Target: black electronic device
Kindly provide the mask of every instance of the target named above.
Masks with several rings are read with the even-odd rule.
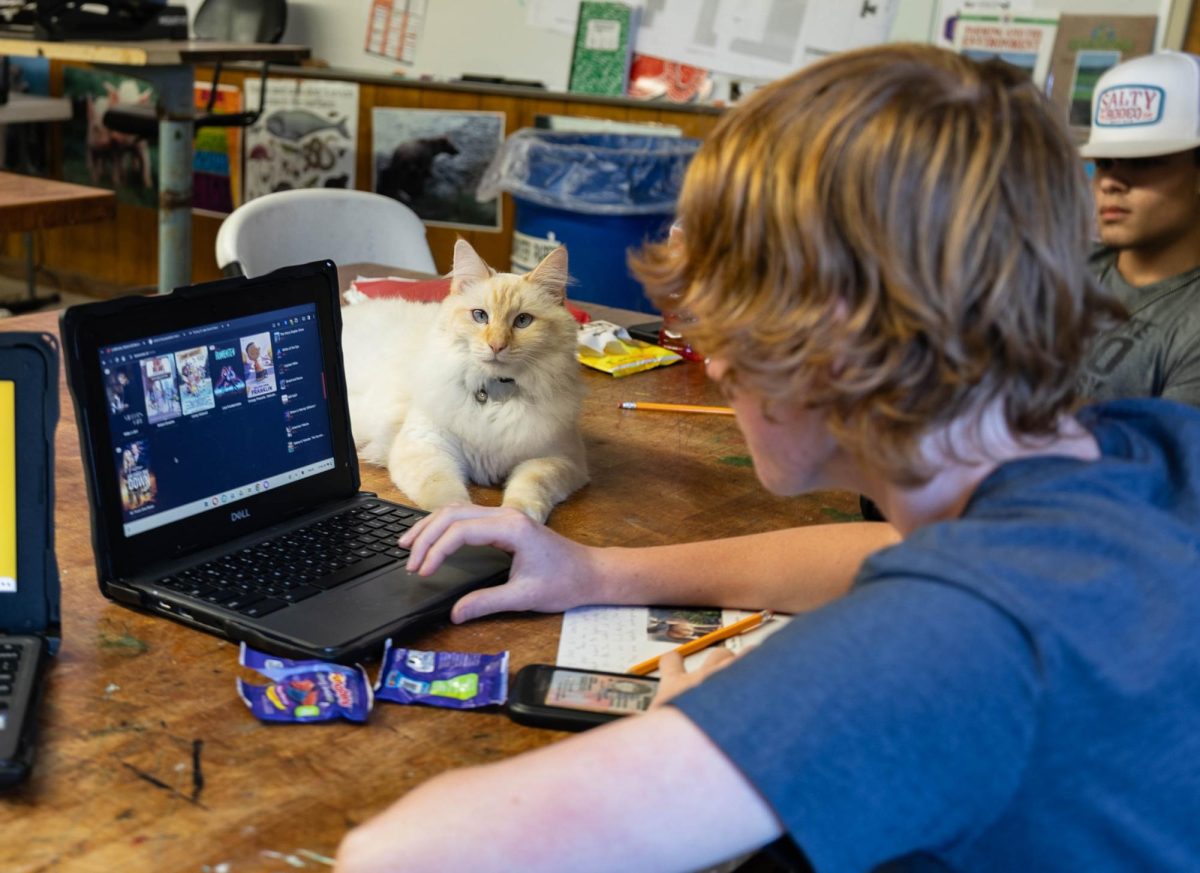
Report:
[[[255,278],[238,278],[179,288],[169,295],[136,296],[69,307],[59,323],[66,369],[75,409],[92,521],[92,539],[100,591],[117,602],[282,656],[350,662],[378,653],[384,640],[446,613],[456,599],[470,590],[504,581],[512,558],[493,548],[467,547],[451,555],[430,577],[408,575],[398,537],[426,513],[361,492],[340,345],[341,322],[336,266],[326,261],[284,268]]]
[[[38,0],[35,13],[34,35],[39,39],[61,40],[112,41],[135,40],[186,40],[188,36],[188,9],[181,5],[169,5],[163,0]]]
[[[573,731],[580,731],[630,715],[647,711],[657,692],[660,680],[643,676],[572,668],[543,664],[531,664],[521,669],[514,678],[507,706],[508,714],[514,721],[531,726]]]
[[[58,348],[52,336],[34,333],[0,332],[0,789],[13,785],[28,777],[34,759],[38,706],[50,657],[57,651],[60,640],[60,591],[53,537],[53,439],[58,416]]]

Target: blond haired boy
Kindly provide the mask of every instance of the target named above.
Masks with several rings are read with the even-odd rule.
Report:
[[[930,47],[887,46],[830,57],[760,91],[720,121],[689,169],[680,205],[685,244],[649,248],[637,269],[660,300],[684,307],[698,319],[691,339],[709,354],[708,374],[726,390],[764,486],[778,495],[831,487],[859,490],[878,501],[906,540],[867,559],[848,593],[828,591],[823,606],[795,558],[796,531],[649,549],[594,549],[568,541],[517,512],[476,506],[449,507],[430,516],[405,537],[412,572],[426,574],[464,543],[492,543],[515,554],[508,583],[467,595],[454,608],[456,622],[503,610],[559,610],[586,603],[662,603],[767,607],[802,613],[757,649],[686,674],[677,659],[663,659],[663,706],[508,761],[440,775],[351,833],[339,851],[337,870],[696,870],[782,838],[818,870],[911,869],[1189,870],[1200,855],[1199,688],[1200,410],[1154,400],[1126,401],[1073,413],[1078,366],[1091,339],[1118,307],[1090,276],[1081,256],[1091,227],[1085,179],[1065,131],[1034,88],[1000,65],[980,64]]]

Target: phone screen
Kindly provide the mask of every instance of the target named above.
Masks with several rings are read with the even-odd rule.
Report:
[[[0,379],[0,593],[15,593],[17,589],[16,522],[15,382]]]
[[[545,701],[547,705],[571,709],[616,714],[631,714],[646,711],[657,692],[657,681],[638,677],[607,675],[564,669],[555,669],[547,686]]]

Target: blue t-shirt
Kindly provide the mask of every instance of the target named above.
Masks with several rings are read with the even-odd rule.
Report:
[[[942,865],[964,870],[1200,870],[1200,411],[1164,400],[1130,400],[1088,408],[1079,416],[1099,442],[1103,457],[1092,462],[1045,456],[1006,463],[980,484],[960,520],[929,525],[865,561],[850,593],[825,608],[799,616],[760,647],[673,702],[726,753],[764,797],[817,870],[863,870],[900,857],[900,870]]]

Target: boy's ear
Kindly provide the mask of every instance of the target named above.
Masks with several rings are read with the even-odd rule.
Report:
[[[460,293],[466,285],[486,280],[492,275],[492,271],[466,240],[460,238],[456,241],[454,252],[451,287],[451,293]]]
[[[568,275],[568,258],[566,246],[560,246],[548,254],[525,278],[532,283],[561,302],[565,300]]]

